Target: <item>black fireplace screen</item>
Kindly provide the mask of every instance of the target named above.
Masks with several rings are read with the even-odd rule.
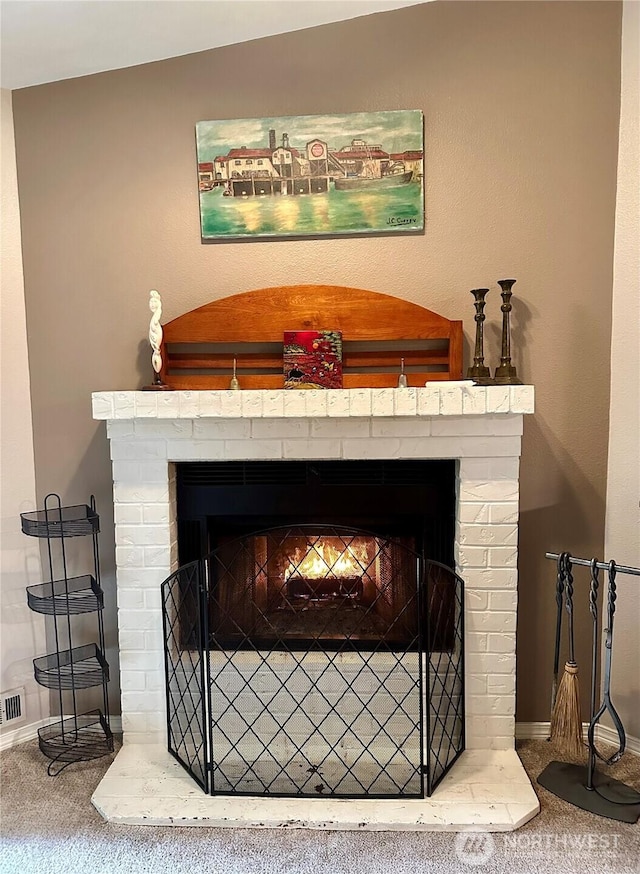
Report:
[[[278,527],[227,540],[205,558],[182,567],[162,584],[163,595],[169,750],[205,790],[214,794],[331,797],[423,797],[430,794],[464,747],[463,628],[463,582],[449,567],[425,559],[402,539],[347,527],[305,525]]]

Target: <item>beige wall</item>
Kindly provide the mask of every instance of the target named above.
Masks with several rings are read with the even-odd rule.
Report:
[[[616,217],[611,365],[612,369],[605,556],[620,563],[640,568],[640,250],[640,187],[638,176],[640,161],[640,3],[624,2],[622,58],[622,89]],[[617,609],[614,625],[614,646],[612,658],[613,699],[629,735],[640,738],[640,579],[628,576],[619,576]]]
[[[106,576],[112,574],[110,465],[104,428],[90,419],[90,391],[135,388],[148,381],[148,289],[161,291],[166,321],[211,299],[261,286],[322,281],[363,287],[407,298],[452,318],[464,318],[468,338],[474,333],[471,287],[490,286],[486,353],[493,366],[499,355],[498,277],[516,276],[513,349],[520,376],[537,386],[537,414],[526,421],[523,453],[518,706],[519,721],[547,720],[553,637],[553,568],[543,553],[567,548],[576,554],[602,554],[608,429],[612,267],[619,101],[621,7],[618,3],[438,2],[120,71],[23,90],[14,97],[22,213],[38,493],[57,489],[69,500],[85,500],[94,491],[103,516]],[[200,244],[194,126],[201,119],[340,112],[397,108],[423,109],[426,127],[426,232],[423,236]],[[587,604],[578,610],[579,663],[588,671]]]
[[[0,744],[16,730],[24,733],[25,726],[38,722],[49,715],[47,691],[34,682],[32,659],[46,652],[44,618],[27,608],[25,586],[41,582],[39,543],[21,533],[20,513],[35,509],[36,494],[28,364],[19,212],[11,92],[3,89],[1,93],[1,240],[2,285],[0,303],[0,373],[2,388],[0,400],[0,692],[4,693],[24,686],[26,721],[16,726],[10,722],[0,727],[3,737]]]

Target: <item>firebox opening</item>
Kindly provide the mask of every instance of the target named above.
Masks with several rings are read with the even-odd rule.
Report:
[[[378,646],[416,648],[423,618],[417,593],[420,558],[434,560],[453,568],[454,493],[455,461],[315,462],[190,463],[178,465],[178,528],[181,565],[215,552],[210,568],[209,630],[213,644],[225,648],[336,648],[347,638],[355,648],[370,649]],[[452,639],[447,590],[443,588],[437,610],[430,609],[432,642],[445,649]]]

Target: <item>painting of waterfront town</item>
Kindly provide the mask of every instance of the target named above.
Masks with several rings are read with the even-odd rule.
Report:
[[[201,228],[202,240],[216,240],[422,232],[424,228],[424,192],[423,177],[424,155],[423,115],[418,109],[344,114],[205,121],[197,123],[196,132]]]

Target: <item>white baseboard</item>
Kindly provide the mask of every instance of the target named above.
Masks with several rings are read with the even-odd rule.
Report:
[[[516,739],[531,740],[545,740],[549,738],[550,726],[550,722],[517,722],[515,726],[515,735]]]
[[[0,735],[0,751],[6,750],[20,744],[37,738],[38,729],[50,724],[56,720],[52,718],[45,718],[30,724],[13,729],[3,731]]]
[[[539,740],[548,738],[550,731],[550,722],[520,722],[516,724],[515,735],[517,739],[532,739]],[[606,726],[598,725],[596,732],[596,740],[617,746],[619,742],[616,731]],[[640,739],[632,736],[626,735],[626,751],[640,756]],[[586,738],[588,723],[583,723],[583,732]]]
[[[57,720],[57,717],[40,720],[32,724],[0,733],[0,752],[24,742],[37,738],[38,729]],[[521,722],[515,724],[515,739],[525,739],[545,740],[549,737],[550,723],[546,722]],[[612,729],[605,726],[599,726],[596,734],[597,740],[617,746],[618,740],[616,732]],[[640,739],[632,736],[627,735],[626,742],[626,751],[640,756]],[[122,723],[121,716],[110,716],[111,729],[114,734],[122,732]],[[585,737],[588,725],[584,722],[583,727]]]
[[[3,731],[0,735],[0,752],[11,748],[17,745],[37,738],[39,729],[59,720],[59,717],[49,717],[21,727],[10,730]],[[121,716],[111,716],[109,721],[111,729],[114,734],[122,731],[122,723]]]
[[[598,726],[596,733],[596,739],[605,743],[609,743],[617,747],[619,743],[617,732],[613,729],[606,726]],[[630,752],[636,755],[640,755],[640,739],[633,736],[626,735],[626,751]]]

